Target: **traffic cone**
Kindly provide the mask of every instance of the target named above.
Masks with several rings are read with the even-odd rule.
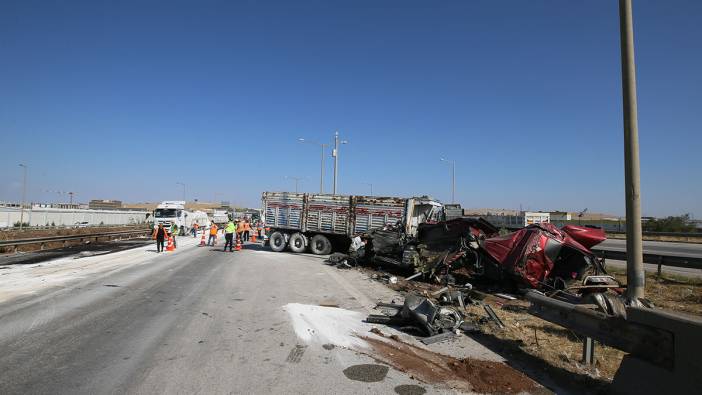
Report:
[[[242,248],[240,238],[237,237],[236,242],[235,249],[236,251],[240,251]]]
[[[201,239],[199,246],[201,246],[201,247],[206,245],[205,236],[205,232],[203,231]]]
[[[166,248],[166,251],[174,251],[175,249],[173,242],[173,237],[171,236],[169,236],[168,241]]]
[[[256,235],[254,232],[252,235],[252,242],[255,243],[256,243]]]

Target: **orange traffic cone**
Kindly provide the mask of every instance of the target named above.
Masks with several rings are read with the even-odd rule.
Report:
[[[173,237],[171,236],[169,236],[168,241],[166,248],[166,251],[174,251],[175,249],[173,242]]]
[[[205,233],[203,230],[203,232],[199,246],[201,246],[201,247],[206,245],[205,237]]]
[[[252,242],[255,243],[256,243],[256,235],[254,232],[252,235]]]
[[[240,238],[237,237],[236,242],[235,249],[236,251],[240,251],[242,248]]]

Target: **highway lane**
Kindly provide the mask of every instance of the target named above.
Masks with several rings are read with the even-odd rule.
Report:
[[[653,241],[643,241],[643,249],[644,253],[658,254],[663,255],[687,256],[694,257],[702,257],[702,244]],[[608,239],[594,247],[596,249],[603,249],[621,251],[626,251],[626,240],[620,239]]]
[[[395,292],[355,271],[341,271],[322,264],[319,257],[253,250],[231,253],[208,247],[198,248],[194,240],[181,238],[177,252],[157,255],[151,246],[105,256],[10,268],[0,275],[0,343],[0,394],[186,393],[318,393],[322,394],[393,393],[397,385],[417,385],[432,393],[452,393],[445,388],[419,382],[405,373],[391,369],[380,382],[365,382],[350,379],[342,372],[353,365],[376,363],[371,357],[343,347],[329,347],[300,340],[283,306],[291,302],[309,305],[333,305],[367,314],[379,299],[386,301],[399,297]],[[500,361],[500,357],[464,336],[469,344],[459,349],[467,355]]]

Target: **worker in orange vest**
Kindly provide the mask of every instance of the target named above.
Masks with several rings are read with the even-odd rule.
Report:
[[[251,230],[251,226],[248,219],[245,219],[243,225],[243,241],[249,241],[250,234]]]
[[[216,240],[218,228],[216,224],[212,222],[210,227],[210,231],[208,240],[207,245],[210,246],[210,245],[214,246],[214,241]]]

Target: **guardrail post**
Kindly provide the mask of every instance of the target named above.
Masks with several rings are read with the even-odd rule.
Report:
[[[583,341],[583,358],[582,360],[584,364],[589,365],[593,365],[595,361],[595,344],[594,340],[590,337],[586,337]]]
[[[662,273],[663,256],[661,255],[662,256],[658,256],[657,277],[661,277]]]

